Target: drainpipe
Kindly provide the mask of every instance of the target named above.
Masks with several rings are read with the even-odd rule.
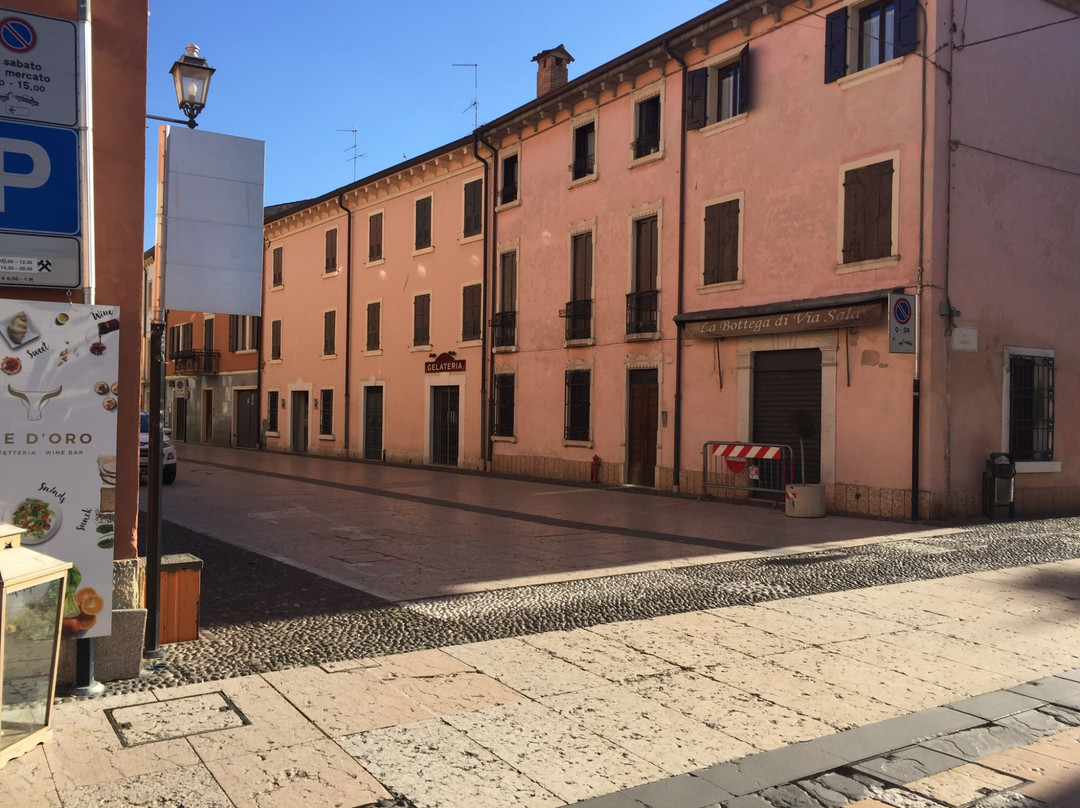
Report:
[[[344,204],[344,192],[336,198],[337,205],[347,214],[346,247],[346,317],[344,387],[344,442],[345,460],[350,458],[351,388],[352,324],[353,315],[352,272],[353,261],[352,250],[353,211]]]
[[[677,294],[676,299],[677,315],[683,313],[685,218],[684,214],[686,190],[686,141],[687,137],[685,124],[686,106],[685,84],[688,64],[664,43],[664,49],[668,56],[680,64],[682,76],[681,91],[682,98],[679,124],[680,134],[678,223],[677,254]],[[681,326],[676,326],[675,364],[675,380],[673,434],[673,493],[679,493],[681,468],[682,396],[682,352],[683,342]]]
[[[482,276],[485,289],[481,297],[481,436],[481,457],[484,471],[491,471],[492,444],[490,430],[492,401],[493,373],[494,361],[488,357],[489,339],[487,324],[488,300],[488,290],[493,296],[495,287],[494,279],[489,279],[489,269],[495,263],[489,261],[489,252],[495,245],[496,226],[495,205],[498,191],[489,180],[491,166],[488,161],[479,154],[479,147],[481,143],[492,153],[493,159],[497,154],[497,150],[483,138],[479,131],[475,129],[473,145],[474,156],[484,165],[484,189],[491,188],[490,238],[488,227],[483,228],[482,255]],[[489,217],[486,209],[484,213],[485,225]]]

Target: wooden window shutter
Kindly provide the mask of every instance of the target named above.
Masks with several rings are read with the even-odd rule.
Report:
[[[892,254],[892,199],[893,165],[891,160],[868,167],[872,195],[868,201],[872,207],[868,219],[869,231],[867,235],[868,245],[872,244],[872,251],[866,258],[876,258],[887,257]]]
[[[707,124],[707,98],[708,68],[702,68],[686,73],[685,98],[685,129],[690,130],[700,129]]]
[[[229,350],[234,352],[238,349],[239,337],[239,323],[240,317],[237,315],[229,315]]]
[[[380,260],[383,256],[382,236],[383,232],[382,226],[383,218],[383,213],[378,213],[369,217],[369,261]]]
[[[844,210],[843,263],[851,263],[864,260],[866,249],[866,216],[868,196],[865,179],[865,169],[856,169],[845,172],[844,189]]]
[[[914,52],[917,44],[917,0],[897,0],[896,39],[894,51],[895,57]]]
[[[331,272],[337,269],[337,228],[326,231],[325,237],[325,272]]]
[[[739,67],[740,73],[739,84],[738,113],[746,113],[750,108],[750,84],[751,80],[750,69],[750,48],[748,44],[741,50],[739,58]]]
[[[825,22],[825,83],[831,83],[847,74],[847,32],[848,10],[846,6],[826,15]]]
[[[728,282],[737,280],[739,272],[738,261],[739,229],[739,200],[731,200],[720,205],[720,237],[719,282]]]
[[[721,205],[709,205],[705,210],[704,229],[704,284],[710,284],[720,283],[721,278],[720,242],[721,236]]]

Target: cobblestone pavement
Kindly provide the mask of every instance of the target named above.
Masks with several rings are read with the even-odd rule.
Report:
[[[508,589],[395,604],[170,523],[164,525],[163,548],[165,553],[192,553],[204,560],[200,640],[165,646],[167,654],[137,679],[108,683],[108,693],[133,692],[310,665],[643,618],[808,595],[1080,558],[1080,518],[1011,523],[995,523],[929,536],[808,553],[766,554],[752,559]]]

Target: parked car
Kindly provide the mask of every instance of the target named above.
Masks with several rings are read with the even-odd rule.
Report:
[[[175,481],[177,472],[177,455],[174,445],[171,440],[172,429],[164,428],[162,455],[162,484],[171,484]],[[149,461],[149,415],[145,412],[140,412],[140,475],[145,477],[148,473]]]

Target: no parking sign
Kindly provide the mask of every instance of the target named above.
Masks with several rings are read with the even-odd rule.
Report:
[[[913,354],[915,350],[915,314],[916,300],[915,295],[892,292],[889,297],[890,353]]]

